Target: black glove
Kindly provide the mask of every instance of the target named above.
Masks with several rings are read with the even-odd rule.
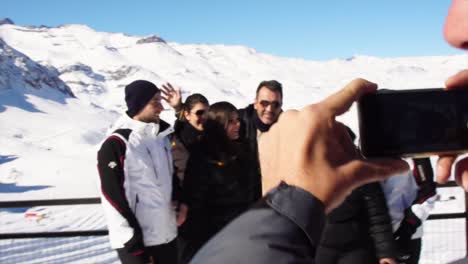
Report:
[[[416,232],[417,228],[422,224],[421,220],[412,212],[411,207],[405,210],[405,217],[401,223],[399,229],[394,233],[394,237],[398,248],[397,258],[399,263],[403,263],[411,257],[411,253],[410,249],[411,239],[412,235]]]
[[[138,227],[134,229],[134,233],[130,240],[127,241],[124,245],[124,249],[129,253],[136,257],[141,259],[142,263],[149,263],[150,261],[149,255],[145,252],[145,247],[143,241],[143,237],[141,229]]]
[[[395,240],[399,243],[408,244],[411,239],[412,235],[416,232],[417,228],[422,224],[421,220],[412,212],[411,207],[405,210],[405,217],[401,223],[398,229],[394,234]]]

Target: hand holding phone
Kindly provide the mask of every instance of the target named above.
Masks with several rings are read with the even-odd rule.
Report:
[[[426,157],[432,155],[458,154],[468,151],[468,90],[448,91],[441,89],[393,90],[384,89],[364,96],[358,101],[358,108],[360,139],[360,147],[363,155],[368,158],[385,157]]]

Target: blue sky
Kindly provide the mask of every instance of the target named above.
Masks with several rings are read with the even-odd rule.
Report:
[[[443,40],[442,33],[443,23],[451,0],[395,0],[391,1],[359,0],[346,1],[330,0],[279,1],[253,0],[210,1],[206,0],[129,1],[87,0],[75,1],[29,0],[3,1],[1,6],[0,17],[9,17],[18,25],[42,25],[55,26],[63,24],[85,24],[99,31],[116,32],[139,35],[158,34],[168,42],[243,45],[254,48],[260,52],[281,56],[320,60],[349,57],[355,55],[365,55],[387,57],[439,55],[461,54],[461,51],[452,48]]]

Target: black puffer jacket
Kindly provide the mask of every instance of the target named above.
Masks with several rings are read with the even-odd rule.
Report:
[[[238,110],[240,120],[241,120],[240,132],[240,136],[241,140],[245,141],[249,147],[252,153],[258,153],[257,140],[257,129],[254,122],[255,115],[257,114],[252,103],[246,107]]]
[[[174,136],[176,136],[181,143],[190,151],[192,147],[195,143],[200,141],[204,131],[200,131],[195,128],[189,123],[186,121],[184,121],[177,119],[174,124]]]
[[[341,205],[330,213],[327,217],[326,225],[322,234],[322,238],[316,254],[317,263],[325,264],[330,263],[345,263],[340,260],[347,258],[347,263],[358,263],[362,264],[369,263],[377,263],[378,259],[383,258],[396,258],[396,245],[393,237],[392,226],[385,199],[381,186],[377,183],[372,183],[363,186],[352,192]],[[360,252],[351,258],[354,252]]]
[[[241,150],[246,148],[236,142],[234,154],[236,155],[223,153],[213,153],[206,149],[203,139],[197,146],[191,154],[188,162],[183,186],[186,201],[189,209],[186,221],[180,230],[180,235],[184,241],[188,244],[187,248],[189,249],[183,258],[186,259],[192,257],[187,255],[192,255],[208,240],[232,220],[246,210],[251,203],[248,196],[249,190],[247,187],[249,178],[255,173],[251,160]]]
[[[253,202],[257,201],[262,195],[261,174],[259,159],[258,155],[257,134],[257,129],[254,122],[255,117],[257,114],[252,104],[251,104],[245,108],[238,110],[239,116],[241,122],[240,131],[240,141],[246,142],[247,150],[247,154],[253,162],[253,166],[257,173],[249,180],[250,198]]]

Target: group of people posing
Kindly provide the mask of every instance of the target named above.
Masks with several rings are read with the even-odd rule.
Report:
[[[108,224],[110,243],[117,252],[122,263],[188,263],[204,244],[230,222],[249,208],[262,205],[255,204],[269,188],[262,186],[262,176],[259,159],[258,140],[278,119],[282,111],[283,88],[280,82],[274,80],[261,82],[257,88],[254,102],[241,110],[226,101],[210,104],[206,97],[197,93],[189,95],[182,103],[181,92],[168,83],[159,88],[149,81],[137,80],[125,86],[125,99],[128,110],[111,126],[98,154],[98,165],[103,206]],[[396,176],[382,182],[368,184],[354,190],[339,207],[328,214],[316,255],[317,263],[418,263],[421,246],[420,236],[417,232],[418,228],[427,217],[436,197],[432,168],[429,159],[415,159],[411,177],[404,175]],[[162,101],[166,101],[176,112],[176,120],[173,126],[160,119],[160,114],[163,109]],[[347,127],[348,136],[354,141],[355,134]],[[225,250],[229,250],[229,241],[225,242]],[[251,226],[253,230],[263,226]]]
[[[229,102],[218,102],[210,105],[208,99],[200,94],[190,94],[182,104],[181,92],[167,83],[160,88],[148,81],[138,79],[125,87],[125,99],[128,110],[112,126],[98,153],[98,162],[103,204],[108,224],[110,241],[123,263],[159,263],[188,263],[201,246],[233,219],[244,211],[262,196],[260,165],[258,160],[257,139],[279,118],[282,102],[282,85],[276,81],[265,81],[258,86],[255,103],[239,110]],[[176,121],[172,127],[158,116],[163,109],[163,99],[176,111]]]

